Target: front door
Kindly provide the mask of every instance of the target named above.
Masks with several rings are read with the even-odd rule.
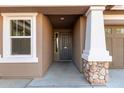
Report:
[[[54,46],[55,44],[54,51],[55,55],[54,55],[56,60],[68,60],[66,61],[71,60],[72,60],[72,32],[55,32],[54,37],[55,35],[54,42]]]
[[[59,42],[60,54],[59,52],[60,56],[60,60],[71,60],[72,58],[72,36],[71,32],[60,32],[59,35],[60,36],[59,38]]]

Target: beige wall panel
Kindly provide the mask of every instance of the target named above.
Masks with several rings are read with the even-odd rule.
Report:
[[[73,34],[73,60],[79,70],[82,71],[82,57],[81,59],[82,52],[84,48],[85,33],[85,22],[86,22],[84,17],[80,17],[77,21],[74,27]]]
[[[52,52],[49,50],[51,49],[49,45],[51,45],[51,35],[50,35],[51,33],[51,27],[49,26],[50,24],[46,17],[45,17],[41,14],[40,13],[37,17],[37,24],[36,22],[37,30],[37,55],[39,59],[38,58],[39,62],[37,63],[16,63],[18,64],[14,63],[15,64],[11,63],[11,64],[6,63],[2,63],[2,65],[0,62],[0,76],[14,76],[19,77],[17,76],[28,77],[40,77],[45,71],[48,67],[48,65],[51,61],[52,60],[51,56]],[[1,42],[2,42],[2,20],[3,20],[1,16],[0,17],[0,54],[1,52],[2,46],[3,46]],[[44,28],[42,27],[44,26]],[[48,31],[49,29],[50,31]],[[49,42],[50,44],[48,44]],[[46,50],[45,48],[46,46]],[[44,22],[44,25],[43,24]],[[49,61],[50,59],[50,62]]]
[[[3,32],[3,18],[4,17],[0,16],[0,54],[2,54],[2,44]]]
[[[81,35],[80,30],[80,18],[79,18],[76,23],[73,31],[73,61],[79,70],[81,70],[80,64],[81,65],[80,63],[81,59],[81,54],[80,56],[81,52],[81,48],[80,39],[80,33]]]
[[[80,29],[81,35],[80,33],[81,38],[81,42],[80,40],[81,44],[81,51],[82,49],[81,54],[82,54],[85,47],[85,39],[86,27],[86,17],[82,16],[79,18],[81,18],[80,22],[81,20],[81,24],[79,25],[81,25]]]
[[[80,62],[81,66],[80,64],[81,71],[81,73],[83,69],[81,68],[83,67],[82,60],[82,54],[85,47],[85,41],[86,27],[86,17],[82,16],[80,18],[81,25],[80,23],[81,27],[80,25],[80,34],[81,32],[80,36],[81,50],[80,54],[81,52],[81,60],[80,58],[81,61]]]
[[[42,37],[43,41],[42,39],[43,45],[43,59],[42,63],[43,73],[45,73],[50,65],[53,61],[53,31],[52,26],[47,16],[43,16],[43,36]]]
[[[112,62],[113,68],[114,66],[119,67],[123,66],[123,39],[118,38],[114,38],[112,41],[113,47],[113,64]]]

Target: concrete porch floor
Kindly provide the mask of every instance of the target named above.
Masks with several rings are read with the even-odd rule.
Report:
[[[77,69],[72,62],[56,62],[54,63],[53,63],[44,77],[42,78],[32,80],[32,82],[26,87],[91,87],[90,85],[85,79],[83,75],[83,74],[80,73]]]
[[[84,77],[83,74],[78,71],[72,62],[61,62],[57,63],[53,63],[52,66],[51,66],[46,74],[43,78],[35,79],[30,80],[32,79],[0,79],[0,88],[27,88],[48,87],[46,88],[51,87],[56,88],[56,87],[75,88],[124,88],[124,69],[112,69],[108,70],[111,72],[109,74],[110,78],[109,82],[105,85],[92,85],[87,82]]]

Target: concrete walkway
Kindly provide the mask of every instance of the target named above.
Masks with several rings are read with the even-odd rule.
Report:
[[[54,88],[58,87],[69,88],[124,88],[124,69],[112,69],[108,71],[110,71],[109,74],[110,78],[109,82],[105,85],[92,85],[87,82],[84,77],[82,73],[79,72],[73,64],[72,62],[60,62],[52,64],[52,66],[51,66],[46,74],[43,78],[35,79],[31,80],[33,79],[0,79],[0,88],[26,88],[24,87],[31,88],[35,88],[40,87],[38,88],[46,87],[50,87]]]
[[[27,87],[27,85],[33,80],[29,79],[0,79],[0,88],[23,88]]]
[[[106,85],[107,87],[112,88],[124,88],[124,69],[110,69],[109,74],[109,81]]]
[[[55,62],[57,63],[53,63],[51,67],[50,67],[48,71],[44,77],[39,79],[35,79],[27,86],[30,87],[91,87],[90,85],[85,79],[83,75],[83,74],[80,73],[73,64],[72,62]]]

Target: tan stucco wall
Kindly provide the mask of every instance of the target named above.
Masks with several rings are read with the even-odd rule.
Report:
[[[3,34],[2,30],[3,32],[3,19],[1,15],[0,18],[0,54],[2,54],[2,41],[3,35],[1,34]]]
[[[37,18],[36,19],[36,23],[37,21],[36,25],[37,33],[36,31],[37,37],[36,35],[37,39],[36,37],[37,43],[36,41],[37,45],[37,51],[38,63],[11,63],[7,64],[9,63],[0,63],[0,76],[14,76],[19,77],[17,76],[26,77],[38,77],[42,76],[44,72],[45,72],[49,65],[52,61],[52,40],[51,42],[52,38],[52,28],[50,23],[48,19],[46,19],[48,18],[42,15],[43,14],[38,14]],[[2,25],[3,19],[1,15],[0,17],[0,52],[2,55],[2,30],[3,32]]]
[[[85,33],[85,27],[86,29],[85,24],[86,22],[84,17],[83,16],[79,18],[76,23],[73,30],[73,61],[79,70],[80,71],[82,72],[82,57],[81,59],[82,52],[84,48]]]
[[[81,33],[81,42],[80,40],[81,44],[81,53],[82,51],[81,55],[82,54],[85,47],[85,40],[86,28],[86,17],[85,16],[81,16],[80,19],[81,24],[79,25],[81,25],[80,29]]]
[[[53,61],[53,45],[54,47],[53,40],[53,31],[52,26],[48,18],[46,17],[48,16],[43,16],[43,36],[42,37],[43,41],[42,39],[43,43],[43,57],[42,55],[43,59],[42,63],[43,62],[42,67],[43,69],[42,68],[43,72],[44,73],[45,73],[50,65]]]

